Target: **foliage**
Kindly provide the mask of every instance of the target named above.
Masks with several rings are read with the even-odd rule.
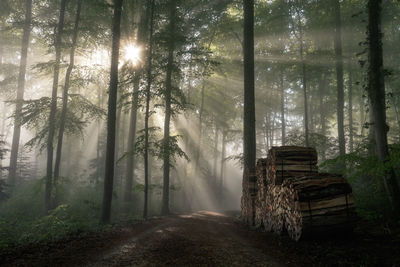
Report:
[[[26,147],[33,147],[37,145],[44,149],[48,131],[49,123],[48,117],[50,112],[50,98],[46,97],[34,100],[28,100],[24,101],[24,105],[22,111],[21,118],[16,118],[20,120],[21,124],[32,130],[36,130],[36,136],[26,143]],[[65,127],[66,134],[83,136],[84,130],[88,123],[93,119],[101,118],[105,115],[105,111],[93,104],[87,99],[81,95],[77,94],[69,94],[69,108],[67,111]],[[60,124],[61,109],[58,107],[56,115],[56,129],[58,129]]]
[[[380,161],[375,154],[370,155],[369,150],[371,149],[370,144],[366,143],[362,146],[358,147],[356,151],[333,159],[328,160],[320,166],[323,171],[335,173],[341,173],[348,178],[353,187],[354,194],[357,201],[357,205],[360,215],[368,219],[378,219],[382,220],[387,218],[390,213],[388,199],[385,192],[383,182],[383,177],[389,170],[394,169],[399,177],[400,165],[400,146],[397,144],[390,146],[390,158],[385,162]],[[346,168],[342,169],[344,165]]]

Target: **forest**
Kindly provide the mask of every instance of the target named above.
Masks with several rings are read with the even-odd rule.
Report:
[[[394,0],[20,0],[0,0],[0,265],[15,266],[150,266],[394,266],[400,263],[400,116],[400,2]],[[311,148],[315,153],[315,170],[343,178],[353,196],[357,221],[350,237],[294,242],[286,236],[273,234],[256,223],[245,220],[246,182],[263,161],[256,161],[271,156],[277,148]],[[346,212],[349,205],[346,192]]]

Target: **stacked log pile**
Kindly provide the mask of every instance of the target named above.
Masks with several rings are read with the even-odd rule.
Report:
[[[290,146],[275,147],[270,150],[267,159],[259,159],[257,163],[256,196],[254,202],[254,221],[257,226],[263,226],[266,230],[281,234],[285,228],[294,241],[310,234],[338,230],[352,229],[356,218],[354,202],[350,185],[342,177],[335,175],[318,173],[317,165],[317,154],[315,149]]]
[[[352,230],[357,218],[355,210],[355,204],[351,187],[344,178],[336,175],[328,174],[319,174],[314,176],[308,176],[296,178],[291,178],[284,181],[281,187],[280,198],[280,204],[283,209],[285,226],[290,237],[296,241],[305,236],[325,233],[346,232]]]
[[[268,165],[267,173],[268,179],[268,183],[272,185],[279,185],[287,178],[298,177],[300,176],[316,174],[318,172],[317,163],[317,152],[312,148],[301,147],[291,146],[283,146],[281,147],[274,147],[270,149],[268,155],[267,159]]]
[[[255,206],[257,191],[257,176],[253,174],[244,174],[244,176],[242,182],[242,187],[241,210],[241,217],[244,222],[249,225],[255,225]]]

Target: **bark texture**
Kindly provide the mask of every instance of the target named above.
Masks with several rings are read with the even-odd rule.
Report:
[[[116,119],[118,79],[118,72],[120,37],[120,30],[122,7],[123,0],[114,0],[114,12],[112,26],[112,46],[111,65],[110,78],[109,95],[108,108],[107,131],[106,159],[105,166],[105,170],[104,187],[102,207],[102,213],[100,219],[101,223],[110,223],[113,186],[114,174],[115,152]]]

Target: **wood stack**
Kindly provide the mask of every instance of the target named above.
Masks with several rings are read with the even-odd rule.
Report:
[[[315,174],[318,172],[317,163],[317,152],[312,148],[292,146],[283,146],[281,147],[274,147],[269,150],[268,157],[268,168],[267,172],[268,178],[268,183],[272,185],[280,185],[284,179],[291,177],[296,177]]]
[[[318,175],[295,178],[290,178],[284,181],[281,187],[280,198],[280,205],[283,209],[285,226],[290,237],[296,241],[305,236],[323,233],[327,233],[346,232],[352,230],[357,219],[354,200],[351,187],[343,177],[337,175],[327,174],[318,174]]]
[[[267,159],[259,159],[257,163],[256,196],[254,200],[254,222],[256,226],[261,226],[280,235],[285,228],[293,240],[298,240],[302,237],[312,234],[332,232],[331,230],[343,230],[352,229],[356,218],[354,202],[350,185],[340,176],[328,174],[319,174],[317,167],[317,154],[315,149],[291,146],[275,147],[269,151]],[[247,205],[246,210],[252,209]],[[242,198],[242,210],[244,205]]]
[[[267,210],[266,200],[267,186],[267,159],[258,159],[257,164],[256,170],[257,182],[256,187],[257,185],[257,194],[255,200],[255,224],[258,228],[263,226],[264,216],[266,215],[265,211]]]
[[[244,222],[249,225],[255,225],[255,204],[257,192],[257,176],[253,174],[244,174],[244,176],[242,182],[242,187],[241,210],[241,217]]]

